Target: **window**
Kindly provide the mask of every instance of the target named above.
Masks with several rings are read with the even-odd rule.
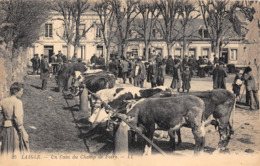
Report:
[[[203,38],[207,39],[208,37],[209,39],[209,34],[208,30],[205,30],[204,28],[203,33]]]
[[[156,29],[153,29],[152,32],[152,36],[155,37],[156,37]]]
[[[79,29],[79,33],[82,37],[86,37],[86,35],[85,32],[86,34],[85,29],[85,24],[80,24]]]
[[[202,51],[202,57],[204,58],[208,58],[209,56],[209,48],[203,48]]]
[[[181,48],[176,48],[174,52],[174,56],[176,56],[180,57],[181,55]]]
[[[101,37],[101,25],[100,24],[96,26],[96,37],[99,38]]]
[[[194,57],[195,58],[196,49],[194,48],[190,48],[188,54],[189,57]]]
[[[103,55],[103,46],[101,45],[97,45],[97,57],[101,57],[99,56]]]
[[[53,29],[52,24],[45,24],[45,37],[53,37]]]
[[[230,59],[233,60],[237,60],[237,49],[231,49],[231,55]]]
[[[138,57],[138,49],[132,49],[132,54],[134,57]]]

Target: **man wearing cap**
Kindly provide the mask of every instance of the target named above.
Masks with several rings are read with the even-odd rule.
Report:
[[[41,66],[40,70],[41,68],[41,73],[40,78],[42,81],[42,90],[46,90],[47,86],[47,81],[49,78],[50,73],[49,69],[48,56],[46,55],[44,55],[44,57],[41,61]]]
[[[226,83],[225,79],[228,75],[225,69],[224,68],[224,63],[222,62],[220,62],[219,66],[214,69],[213,72],[213,88],[216,89],[220,89],[218,88],[225,89],[226,89]]]

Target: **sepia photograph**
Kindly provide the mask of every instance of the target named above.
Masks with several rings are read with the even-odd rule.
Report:
[[[245,166],[255,166],[260,164],[259,66],[260,62],[260,0],[255,0],[0,0],[0,166],[24,165],[28,166],[65,165],[157,165],[206,166],[210,165]]]

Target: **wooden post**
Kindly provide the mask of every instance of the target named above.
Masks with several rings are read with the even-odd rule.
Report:
[[[128,156],[128,132],[129,128],[127,124],[123,122],[122,122],[117,126],[115,127],[114,132],[114,155],[119,156]]]
[[[83,111],[88,113],[88,92],[85,86],[86,85],[82,85],[84,86],[82,91],[80,95],[80,111]]]

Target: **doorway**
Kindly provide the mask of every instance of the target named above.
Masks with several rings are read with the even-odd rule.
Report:
[[[227,64],[228,62],[228,48],[223,48],[222,51],[222,55],[220,59],[221,61]]]
[[[44,55],[47,55],[49,58],[49,62],[50,60],[51,55],[53,55],[53,46],[44,46]]]

